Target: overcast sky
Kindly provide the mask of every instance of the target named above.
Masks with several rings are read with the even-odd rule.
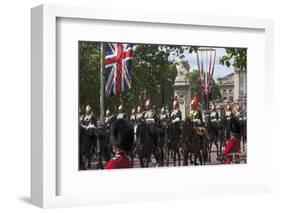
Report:
[[[222,56],[226,54],[226,52],[224,48],[213,48],[216,49],[216,62],[214,72],[214,80],[217,80],[218,77],[223,77],[233,72],[234,72],[234,70],[233,66],[228,67],[225,65],[223,65],[219,64],[219,60]],[[191,71],[195,69],[198,70],[197,60],[196,53],[189,54],[187,50],[184,54],[185,56],[185,60],[187,60],[189,62],[190,68]]]

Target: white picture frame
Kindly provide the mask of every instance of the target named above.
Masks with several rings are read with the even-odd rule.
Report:
[[[255,87],[257,83],[261,82],[261,95],[267,100],[259,107],[264,108],[271,105],[273,100],[265,95],[273,89],[273,80],[274,76],[273,69],[273,21],[269,19],[264,19],[233,17],[222,17],[184,14],[166,14],[159,12],[115,10],[102,8],[90,8],[67,6],[42,5],[31,9],[31,54],[32,58],[31,69],[32,76],[31,109],[32,114],[31,123],[31,197],[32,203],[43,208],[65,206],[88,205],[104,203],[129,202],[136,202],[150,200],[181,199],[195,196],[236,195],[271,192],[272,181],[270,141],[272,141],[269,126],[265,127],[264,136],[257,140],[257,144],[249,147],[248,165],[229,167],[224,166],[190,167],[187,172],[187,167],[175,168],[167,173],[168,169],[126,170],[107,173],[101,172],[83,172],[83,181],[98,175],[104,177],[98,181],[106,181],[115,178],[121,179],[125,174],[132,178],[140,178],[147,177],[150,173],[152,178],[160,177],[164,178],[150,187],[151,190],[147,196],[140,188],[145,188],[141,183],[139,188],[125,187],[120,189],[124,196],[117,196],[111,193],[105,193],[100,190],[92,194],[83,194],[87,189],[77,194],[58,194],[58,185],[62,184],[59,175],[61,167],[58,163],[59,155],[57,142],[58,136],[57,128],[58,88],[60,83],[57,78],[58,63],[57,59],[58,43],[57,39],[58,33],[58,20],[62,18],[70,20],[81,20],[105,22],[117,22],[119,27],[124,23],[131,23],[145,27],[152,24],[159,29],[172,30],[178,27],[195,27],[203,30],[224,31],[232,32],[233,30],[237,31],[258,32],[258,40],[262,42],[264,53],[260,54],[258,72],[255,80],[251,80],[252,74],[248,75],[249,83],[249,96],[251,92],[251,88]],[[225,178],[231,178],[224,175],[236,172],[237,177],[251,173],[258,176],[252,182],[246,178],[245,184],[238,177],[239,181],[228,184],[226,181],[200,185],[199,182],[192,186],[184,183],[184,178],[189,174],[192,179],[191,172],[197,175],[211,175],[213,171]],[[255,125],[255,115],[257,111],[254,106],[258,100],[249,98],[248,112],[252,110],[248,117],[250,124]],[[182,186],[169,184],[163,186],[163,182],[177,177],[183,177],[177,181]],[[254,51],[250,51],[249,56],[249,70],[256,68],[254,62]],[[256,152],[260,152],[264,148],[265,152],[263,158],[266,162],[257,163]],[[255,139],[253,131],[249,131],[249,139]],[[260,147],[261,140],[266,140],[264,147]],[[197,45],[211,45],[206,40],[203,44],[197,43]],[[160,42],[168,42],[167,35]],[[105,186],[104,191],[109,191],[110,186]],[[269,118],[263,118],[266,123]],[[73,186],[73,191],[78,189]],[[76,160],[79,156],[73,156]]]

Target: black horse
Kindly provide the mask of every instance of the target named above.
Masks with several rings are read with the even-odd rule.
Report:
[[[220,123],[224,131],[224,136],[225,140],[228,140],[230,137],[230,119],[232,118],[226,117],[225,113],[222,113]]]
[[[161,121],[160,119],[156,119],[155,126],[157,132],[156,136],[155,145],[153,152],[153,154],[155,157],[157,164],[157,166],[164,166],[165,156],[165,151],[167,147],[167,121]]]
[[[132,164],[133,164],[133,168],[134,166],[134,160],[136,157],[138,153],[137,152],[137,135],[136,137],[137,131],[136,133],[138,126],[138,124],[139,122],[135,120],[130,120],[130,125],[132,125],[134,129],[134,140],[131,148],[128,154],[130,156]]]
[[[203,159],[201,151],[202,147],[201,147],[199,135],[197,134],[196,130],[193,126],[193,124],[190,119],[191,118],[186,118],[186,119],[183,124],[182,129],[182,138],[183,158],[183,164],[184,166],[188,165],[188,159],[190,159],[190,163],[194,163],[194,165],[197,165],[197,159],[199,159],[199,162],[201,166],[203,163]],[[192,159],[192,154],[194,157],[194,162]]]
[[[205,114],[205,126],[208,132],[208,158],[209,162],[211,162],[211,158],[212,146],[214,143],[216,147],[217,157],[219,157],[220,156],[222,151],[223,137],[223,130],[219,122],[212,122],[209,114]],[[220,141],[220,145],[219,146],[218,141]]]
[[[241,133],[241,138],[243,151],[245,151],[245,144],[247,140],[247,121],[245,117],[244,119],[240,119],[239,122]]]
[[[149,133],[149,128],[145,120],[141,119],[136,122],[136,151],[138,155],[141,167],[148,167],[151,159],[152,154],[155,148],[155,143],[153,138],[152,137],[150,131]]]
[[[169,166],[169,158],[172,154],[174,166],[176,166],[176,161],[178,156],[178,166],[180,166],[181,165],[180,160],[181,160],[180,151],[180,141],[181,131],[179,126],[179,122],[178,124],[173,123],[169,123],[167,127],[167,141],[166,148],[167,146],[166,155],[166,165]]]
[[[107,162],[111,159],[112,155],[112,146],[110,140],[110,129],[100,124],[97,128],[96,130],[97,134],[96,150],[95,155],[96,153],[98,163],[97,164],[96,168],[99,169],[104,169],[104,165],[103,163],[104,161]]]
[[[88,128],[82,125],[80,125],[79,130],[79,167],[81,170],[90,169],[91,167],[91,163],[93,155],[94,154],[96,149],[97,135],[95,129],[96,128]]]

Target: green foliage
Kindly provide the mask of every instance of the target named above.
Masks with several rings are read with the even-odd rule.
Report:
[[[95,114],[99,114],[99,102],[100,92],[99,94],[100,88],[100,79],[99,75],[100,71],[100,43],[90,42],[84,41],[80,41],[79,44],[79,99],[81,111],[88,103],[92,106],[92,110],[93,110]]]
[[[245,48],[225,48],[227,54],[220,58],[220,64],[225,65],[229,67],[232,65],[235,67],[237,67],[239,69],[247,69],[247,49]],[[231,65],[231,61],[233,59],[234,61]]]
[[[194,70],[191,72],[189,72],[188,76],[191,86],[191,93],[192,97],[195,95],[199,96],[198,97],[199,102],[201,102],[201,92],[200,83],[199,74],[198,70]]]
[[[159,107],[164,104],[171,107],[173,98],[173,84],[177,73],[174,61],[177,57],[182,58],[187,51],[190,53],[197,51],[198,47],[177,46],[167,45],[135,44],[133,57],[132,88],[126,92],[120,94],[119,96],[105,97],[104,104],[105,109],[110,108],[112,112],[116,112],[120,103],[121,97],[124,101],[127,112],[130,112],[133,107],[144,105],[146,97],[151,97],[153,104]],[[82,110],[87,104],[90,104],[94,113],[99,116],[100,110],[100,43],[96,42],[80,41],[79,46],[79,96],[80,106]],[[199,72],[195,70],[195,71],[189,73],[189,77],[191,84],[191,89],[192,95],[197,94],[201,102],[201,92],[199,80]],[[214,80],[213,82],[212,97],[217,98],[220,94]],[[236,56],[234,54],[229,56],[230,58]],[[224,63],[228,64],[226,57]],[[170,58],[174,55],[174,59]]]
[[[173,90],[172,86],[177,72],[175,64],[167,59],[171,54],[175,54],[178,56],[182,56],[185,48],[177,46],[157,45],[138,44],[134,45],[132,81],[132,88],[126,92],[120,94],[119,96],[105,97],[105,109],[108,108],[116,112],[120,103],[121,97],[125,103],[126,110],[130,112],[132,108],[138,105],[143,105],[146,97],[151,97],[154,105],[159,106],[163,104],[169,104],[172,102],[173,94]],[[84,106],[88,103],[91,105],[93,110],[96,115],[99,115],[100,83],[100,43],[80,41],[79,44],[79,89],[80,107]]]

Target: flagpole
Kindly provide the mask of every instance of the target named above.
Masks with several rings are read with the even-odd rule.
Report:
[[[100,65],[101,63],[100,72],[100,120],[103,125],[104,123],[104,44],[105,43],[101,42],[100,53],[101,51]]]

